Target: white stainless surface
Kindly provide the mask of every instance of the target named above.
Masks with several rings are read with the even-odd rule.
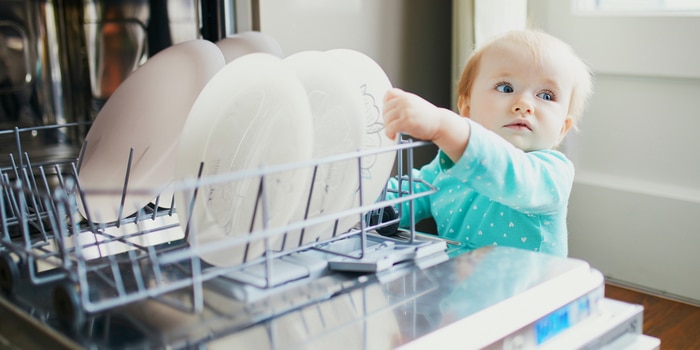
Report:
[[[488,345],[542,318],[564,305],[589,294],[602,292],[602,278],[583,261],[562,258],[505,247],[490,247],[467,253],[453,252],[453,258],[433,266],[422,268],[420,262],[403,264],[377,274],[329,273],[252,302],[242,302],[206,287],[204,291],[204,310],[200,313],[183,312],[153,300],[136,302],[90,317],[83,328],[74,333],[64,332],[50,316],[46,321],[48,327],[62,332],[81,345],[108,348],[130,346],[183,348],[207,344],[211,348],[245,345],[261,349],[308,349],[332,347],[358,349],[419,348],[428,344],[432,346],[455,344],[454,339],[468,348]],[[163,296],[163,300],[187,299],[187,293],[174,292]]]

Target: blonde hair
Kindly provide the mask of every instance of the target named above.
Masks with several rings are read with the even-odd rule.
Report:
[[[587,103],[592,93],[592,73],[588,66],[578,57],[570,46],[557,38],[541,31],[531,29],[511,31],[496,37],[482,46],[476,49],[466,64],[457,86],[458,98],[463,99],[468,99],[482,59],[485,52],[490,48],[501,45],[520,45],[529,49],[536,60],[540,60],[545,52],[554,46],[562,49],[569,54],[572,61],[574,83],[567,116],[572,119],[574,128],[580,119]]]

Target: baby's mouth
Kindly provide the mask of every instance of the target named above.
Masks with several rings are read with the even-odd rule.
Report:
[[[520,120],[504,125],[504,127],[517,130],[525,130],[532,131],[532,129],[530,125],[527,121],[523,120]]]

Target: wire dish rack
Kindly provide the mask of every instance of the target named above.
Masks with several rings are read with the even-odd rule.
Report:
[[[133,215],[110,222],[96,222],[79,214],[78,199],[82,201],[85,211],[90,212],[90,203],[86,199],[90,192],[81,188],[78,175],[80,157],[33,163],[31,155],[22,151],[22,138],[36,133],[36,128],[16,129],[4,133],[16,135],[17,152],[8,154],[7,165],[1,169],[0,213],[2,233],[0,241],[0,290],[15,301],[30,305],[35,302],[15,293],[21,285],[46,285],[52,288],[52,311],[66,328],[78,329],[91,315],[146,299],[153,299],[180,310],[191,312],[200,312],[204,304],[204,288],[244,302],[255,302],[331,273],[374,273],[387,270],[397,265],[437,263],[447,259],[445,241],[416,233],[412,201],[436,190],[426,183],[430,191],[413,194],[413,182],[420,180],[411,177],[414,149],[430,144],[403,137],[394,146],[345,154],[306,162],[223,174],[174,183],[171,190],[189,199],[190,206],[198,205],[194,199],[212,187],[253,180],[258,187],[258,194],[251,206],[262,208],[250,220],[262,219],[263,225],[251,225],[249,232],[210,242],[199,242],[197,226],[185,213],[193,210],[178,210],[170,196],[165,199],[157,198]],[[317,168],[334,162],[353,161],[357,163],[358,191],[362,193],[363,181],[361,167],[362,159],[384,152],[396,152],[395,174],[403,191],[384,191],[378,200],[360,198],[359,205],[282,225],[268,225],[269,185],[268,178],[275,174],[301,167]],[[215,266],[200,258],[204,253],[222,252],[263,242],[264,254],[247,256],[232,266]],[[330,238],[307,243],[275,245],[290,232],[329,222],[335,224]],[[122,188],[107,191],[121,196],[122,202],[126,194],[148,194],[152,190],[129,188],[128,170]],[[404,202],[408,204],[411,220],[410,229],[397,229]],[[355,216],[357,224],[348,230],[339,230],[337,224],[341,219]],[[62,124],[54,128],[85,127],[81,124]],[[178,298],[170,297],[177,290]]]

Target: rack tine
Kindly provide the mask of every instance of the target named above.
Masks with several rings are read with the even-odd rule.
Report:
[[[133,156],[134,149],[130,148],[126,172],[124,180],[120,202],[117,218],[117,226],[118,228],[121,224],[123,211],[125,203],[125,199],[130,175]]]
[[[46,173],[43,166],[40,166],[39,169],[43,186],[44,186],[45,193],[45,197],[49,197],[50,199],[51,194],[51,190]],[[48,210],[49,207],[46,206],[47,203],[44,203],[44,210]],[[60,181],[60,178],[57,172],[57,177]],[[59,166],[55,166],[57,171]]]
[[[61,233],[62,227],[58,224],[59,218],[59,212],[57,206],[53,201],[46,197],[46,202],[50,203],[52,210],[48,215],[49,224],[51,228],[51,232],[53,239],[51,242],[53,246],[55,251],[54,256],[58,255],[61,256],[64,242],[63,237]]]
[[[69,235],[69,229],[67,223],[61,219],[66,212],[64,205],[59,199],[56,199],[54,215],[50,219],[53,229],[53,236],[58,248],[57,250],[60,257],[61,265],[64,271],[68,271],[71,266],[71,259],[68,258],[68,248],[66,245],[66,240]]]
[[[261,175],[258,187],[258,192],[256,196],[256,200],[253,209],[253,213],[252,215],[248,233],[249,236],[255,232],[255,220],[257,216],[258,207],[261,203],[261,198],[264,191],[263,178]],[[248,241],[244,250],[243,259],[244,263],[248,261],[248,257],[251,241]],[[266,205],[264,199],[262,199],[262,206]],[[265,219],[263,219],[263,224],[265,228]],[[266,210],[263,208],[263,212]]]
[[[85,213],[85,217],[90,231],[95,232],[97,228],[91,214],[89,207],[87,203],[85,192],[82,188],[80,180],[78,176],[78,171],[75,164],[71,164],[72,171],[75,176],[75,183],[77,194],[80,198],[83,205],[83,209]],[[76,210],[70,213],[77,212],[77,208],[71,208]]]
[[[333,221],[335,222],[334,223],[333,230],[331,237],[333,238],[337,237],[338,233],[338,229],[339,221],[341,220],[337,219]]]
[[[361,212],[360,215],[360,231],[361,251],[360,258],[364,258],[366,254],[367,246],[367,241],[365,227],[363,217]],[[358,177],[359,181],[358,186],[359,204],[361,207],[363,203],[362,182],[362,168],[361,157],[358,157]]]
[[[19,171],[20,168],[24,168],[22,166],[18,166],[16,163],[14,155],[11,152],[9,155],[11,166],[12,171],[13,169],[14,175],[15,181],[16,181],[20,180],[20,176]],[[20,163],[21,161],[21,156],[20,158]]]
[[[151,262],[151,267],[154,277],[153,279],[157,286],[160,286],[163,279],[162,271],[158,262],[158,257],[154,247],[149,245],[147,248],[148,255]]]
[[[0,226],[2,235],[1,239],[4,241],[11,242],[8,225],[8,221],[7,214],[5,206],[6,188],[4,181],[1,185],[2,185],[2,191],[0,191]],[[4,179],[4,173],[3,176]]]
[[[137,210],[134,216],[134,220],[133,223],[137,225],[138,225],[139,221],[141,220],[141,216],[145,214],[143,210],[143,208],[141,208]]]
[[[409,243],[413,243],[415,239],[415,229],[416,223],[414,205],[414,201],[409,201],[409,210],[410,224],[409,228],[410,234]],[[410,169],[407,171],[408,175],[408,181],[409,185],[408,187],[409,195],[413,195],[413,173]],[[413,149],[409,148],[407,151],[407,156],[409,164],[410,165],[414,164],[414,158]]]
[[[309,189],[309,193],[307,199],[305,211],[303,220],[308,220],[309,210],[310,212],[311,201],[313,197],[313,189],[314,189],[319,165],[317,163],[313,169],[310,186]],[[299,242],[296,246],[301,246],[304,241],[304,237],[306,229],[306,225],[301,229]]]
[[[155,219],[157,216],[161,194],[158,194],[154,203],[154,207],[152,212],[151,215],[151,220],[155,220]]]
[[[173,215],[175,208],[175,201],[174,194],[171,199],[170,206],[168,211],[168,215],[171,216]]]
[[[28,224],[30,220],[28,216],[28,210],[25,196],[21,195],[22,189],[19,188],[15,190],[18,192],[18,196],[19,202],[20,218],[19,216],[20,222],[21,230],[24,241],[24,251],[25,255],[31,251],[31,238],[29,234],[29,229]]]
[[[22,154],[22,145],[21,140],[20,131],[19,127],[15,127],[14,130],[15,135],[15,139],[18,155]],[[23,161],[21,157],[21,155],[20,157],[20,167],[24,167]],[[11,153],[10,156],[12,156]]]
[[[23,153],[24,157],[26,160],[26,166],[23,170],[23,174],[25,175],[25,179],[27,183],[27,191],[29,195],[33,197],[37,195],[38,187],[36,181],[36,176],[34,173],[33,167],[29,158],[28,153]],[[36,207],[36,203],[32,203],[35,204],[35,208],[38,212],[40,209]]]
[[[43,217],[47,214],[46,208],[41,198],[36,199],[40,194],[32,192],[31,195],[32,203],[35,209],[36,222],[34,226],[38,228],[41,235],[43,241],[47,241],[48,237],[45,226],[43,221]],[[38,190],[37,186],[34,187]]]
[[[2,177],[5,178],[7,186],[4,190],[8,199],[11,211],[15,215],[13,215],[15,219],[19,219],[19,215],[20,210],[18,204],[16,196],[15,186],[13,186],[9,180],[9,179],[6,175]]]
[[[36,177],[32,169],[31,163],[27,154],[27,168],[23,169],[23,174],[28,185],[24,192],[24,196],[29,196],[31,199],[34,211],[35,219],[33,226],[38,228],[42,234],[44,240],[48,239],[47,238],[42,218],[42,213],[45,209],[41,200],[37,201],[37,197],[41,195],[38,192],[38,186],[36,183]]]
[[[109,254],[108,259],[109,263],[112,274],[112,280],[114,284],[119,296],[123,296],[126,295],[126,291],[122,276],[121,270],[113,254]]]
[[[59,186],[63,191],[67,193],[70,192],[67,184],[62,173],[59,168],[58,165],[54,165],[54,170],[56,171],[56,175],[59,182]],[[52,193],[49,192],[50,196]],[[53,202],[52,205],[53,207]]]
[[[199,186],[199,182],[201,178],[203,171],[204,166],[204,162],[200,162],[200,166],[199,166],[197,178],[196,185],[193,190],[192,198],[189,204],[188,213],[184,235],[185,240],[189,242],[189,235],[191,227],[192,219],[193,214],[196,203],[196,199],[198,194]]]
[[[88,140],[84,140],[77,160],[78,161],[77,168],[77,169],[81,169],[82,162],[83,160],[84,154],[88,145]],[[75,173],[77,178],[77,170]],[[75,165],[74,163],[74,167],[75,169]]]
[[[153,211],[151,214],[151,219],[154,219],[156,216],[157,209],[159,205],[161,195],[159,193],[156,197],[154,202],[153,203],[154,210]]]
[[[265,186],[265,174],[263,173],[260,177],[260,189],[259,194],[262,200],[263,231],[269,228],[269,212],[267,190],[267,186]],[[270,287],[272,283],[271,282],[271,277],[273,273],[272,258],[272,254],[270,254],[270,240],[269,236],[264,238],[265,250],[265,280],[266,287]],[[250,245],[250,242],[246,243]],[[247,254],[247,248],[246,251]]]

